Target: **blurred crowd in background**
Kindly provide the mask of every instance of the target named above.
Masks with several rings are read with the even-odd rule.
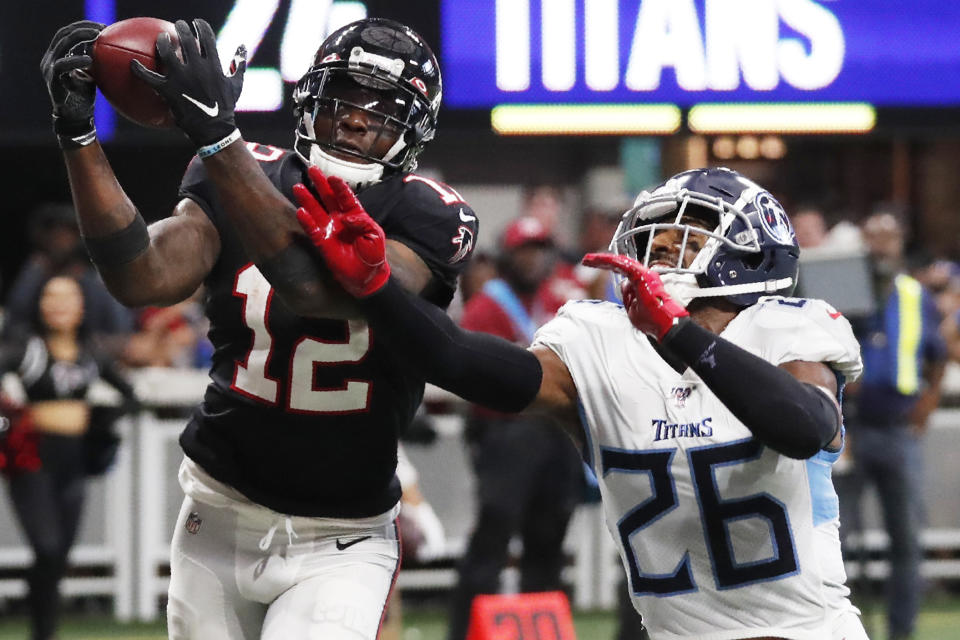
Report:
[[[2,305],[4,338],[10,338],[31,321],[43,282],[58,274],[75,278],[82,286],[86,311],[83,324],[100,347],[125,367],[207,368],[211,354],[202,309],[202,287],[188,302],[164,308],[127,309],[114,300],[100,281],[84,250],[71,203],[44,203],[29,216],[31,252],[14,279],[2,288],[7,291]],[[620,209],[591,209],[583,212],[567,211],[559,187],[540,185],[526,189],[523,206],[515,218],[537,220],[537,225],[511,225],[500,232],[494,250],[478,251],[460,282],[459,298],[450,313],[459,318],[464,303],[480,290],[485,282],[501,273],[501,257],[523,243],[542,244],[550,248],[545,257],[551,265],[537,284],[535,305],[538,325],[550,318],[565,301],[573,299],[617,299],[610,279],[603,273],[578,264],[585,252],[605,250],[629,201]],[[863,220],[840,218],[815,204],[804,203],[789,212],[805,259],[833,255],[868,254],[866,234],[888,231],[904,241],[903,268],[934,294],[953,356],[960,359],[960,326],[956,317],[960,308],[960,264],[946,256],[939,256],[911,243],[908,212],[896,206],[879,203],[872,214]],[[571,217],[579,219],[579,234],[571,241],[565,239],[557,221]]]

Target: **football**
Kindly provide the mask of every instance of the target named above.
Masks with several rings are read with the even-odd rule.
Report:
[[[168,128],[174,125],[173,117],[164,101],[151,87],[132,74],[130,66],[132,60],[137,59],[148,69],[162,73],[156,51],[156,39],[163,32],[169,33],[179,53],[179,40],[172,22],[150,17],[135,17],[111,24],[102,31],[94,43],[92,53],[93,62],[91,74],[103,95],[122,116],[143,126],[155,128]]]

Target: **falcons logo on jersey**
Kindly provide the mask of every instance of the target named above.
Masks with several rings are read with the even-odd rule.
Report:
[[[451,243],[458,246],[456,253],[449,259],[449,263],[454,264],[466,258],[472,250],[474,239],[473,233],[469,227],[462,225],[458,227],[458,235],[451,240]]]

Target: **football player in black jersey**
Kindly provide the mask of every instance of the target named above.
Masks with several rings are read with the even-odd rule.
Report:
[[[337,183],[354,188],[363,206],[385,230],[392,271],[404,286],[441,308],[449,303],[478,231],[476,217],[455,189],[412,173],[419,153],[434,135],[441,96],[440,70],[428,46],[408,27],[375,17],[346,25],[322,42],[312,66],[296,87],[298,125],[294,151],[243,142],[233,117],[245,67],[245,51],[241,46],[225,75],[218,59],[214,33],[205,21],[175,23],[184,57],[180,61],[167,34],[156,42],[165,76],[131,65],[167,101],[179,126],[199,150],[184,175],[173,216],[147,227],[116,179],[96,136],[92,120],[94,88],[82,70],[91,65],[87,47],[104,25],[78,22],[58,31],[41,65],[53,104],[54,128],[63,149],[79,221],[88,251],[112,293],[127,306],[176,303],[204,284],[214,352],[210,386],[180,439],[186,456],[179,475],[186,497],[174,534],[168,622],[171,639],[374,638],[400,562],[395,523],[401,491],[395,475],[397,440],[419,405],[425,383],[381,345],[358,314],[355,301],[336,284],[300,230],[291,193],[309,165],[317,166]]]

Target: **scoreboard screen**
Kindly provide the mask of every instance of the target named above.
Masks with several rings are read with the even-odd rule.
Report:
[[[960,3],[937,0],[916,0],[906,3],[873,0],[441,0],[442,57],[447,103],[450,107],[486,109],[505,104],[550,104],[667,103],[685,108],[704,103],[867,103],[876,107],[960,107]]]

